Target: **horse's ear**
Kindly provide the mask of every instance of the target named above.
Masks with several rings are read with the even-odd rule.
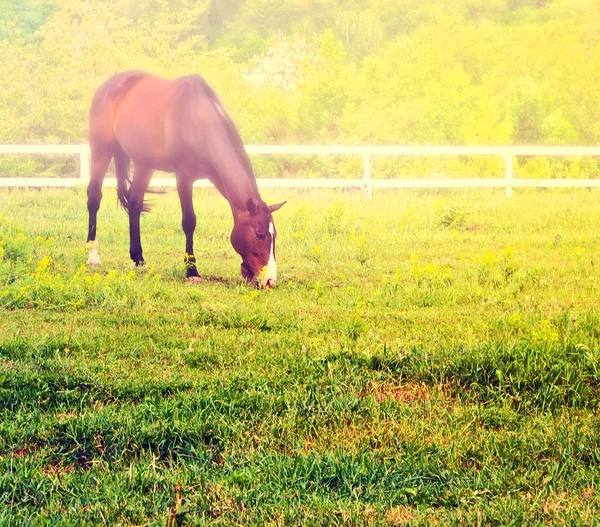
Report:
[[[253,215],[257,213],[258,211],[259,206],[257,200],[250,198],[247,202],[247,208],[248,212]]]
[[[283,202],[278,204],[268,206],[269,210],[271,213],[276,211],[280,209],[280,208],[288,202],[286,201]]]

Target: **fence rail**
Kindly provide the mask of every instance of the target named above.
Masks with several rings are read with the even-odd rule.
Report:
[[[551,147],[547,146],[314,146],[292,145],[246,145],[248,154],[267,155],[325,155],[358,156],[363,157],[363,177],[359,179],[257,179],[259,187],[277,187],[330,188],[357,187],[364,188],[370,197],[373,188],[505,188],[506,195],[510,198],[514,187],[579,188],[600,188],[600,179],[521,179],[513,177],[513,161],[515,157],[524,156],[600,157],[600,146]],[[371,179],[371,157],[376,156],[458,156],[501,156],[505,161],[505,178],[417,179]],[[0,145],[0,154],[69,154],[78,155],[80,159],[80,178],[0,178],[0,187],[68,187],[88,183],[90,170],[90,153],[88,145]],[[175,187],[174,178],[153,178],[151,185],[157,187]],[[115,178],[107,178],[104,185],[116,186]],[[199,180],[195,186],[211,186],[207,180]]]

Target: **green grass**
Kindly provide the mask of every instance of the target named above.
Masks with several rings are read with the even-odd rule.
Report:
[[[179,205],[174,191],[154,198],[154,210],[142,219],[142,238],[148,267],[136,270],[128,258],[127,217],[108,188],[99,214],[100,269],[85,269],[85,190],[0,191],[0,525],[553,525],[592,525],[600,515],[600,380],[599,193],[594,191],[518,191],[510,201],[497,191],[376,193],[372,202],[359,193],[269,191],[267,201],[289,200],[276,216],[279,283],[273,291],[254,290],[241,281],[238,258],[228,242],[232,222],[227,203],[213,192],[196,191],[196,246],[202,285],[185,283]]]

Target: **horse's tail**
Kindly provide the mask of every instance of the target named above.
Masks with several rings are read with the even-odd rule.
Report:
[[[132,182],[129,173],[131,161],[129,156],[120,148],[116,152],[114,157],[115,163],[115,168],[117,183],[117,195],[120,203],[127,212],[129,212],[129,194],[131,183]],[[144,200],[141,212],[148,212],[152,209],[150,203],[146,200]],[[147,189],[145,193],[160,194],[164,194],[165,190]]]
[[[117,196],[120,203],[126,211],[129,211],[129,190],[131,183],[131,179],[129,175],[130,163],[130,158],[123,150],[119,148],[114,156],[117,185]]]

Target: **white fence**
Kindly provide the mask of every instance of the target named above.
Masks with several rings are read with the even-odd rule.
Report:
[[[557,147],[485,146],[347,146],[247,145],[246,149],[249,154],[272,155],[325,155],[362,156],[364,163],[363,178],[356,179],[257,179],[260,188],[270,187],[339,188],[357,187],[364,188],[370,197],[373,188],[504,188],[508,197],[512,196],[512,189],[516,187],[569,187],[600,188],[600,179],[525,179],[513,178],[513,158],[520,156],[561,156],[565,157],[600,156],[600,147]],[[502,156],[505,164],[505,178],[412,179],[371,179],[371,160],[372,156]],[[64,187],[86,184],[89,179],[90,166],[88,145],[0,145],[0,154],[74,154],[80,157],[80,178],[0,178],[0,187]],[[172,187],[176,184],[174,178],[154,178],[151,184],[156,187]],[[104,185],[115,186],[117,181],[113,178],[107,178]],[[195,186],[211,186],[207,180],[199,180]]]

